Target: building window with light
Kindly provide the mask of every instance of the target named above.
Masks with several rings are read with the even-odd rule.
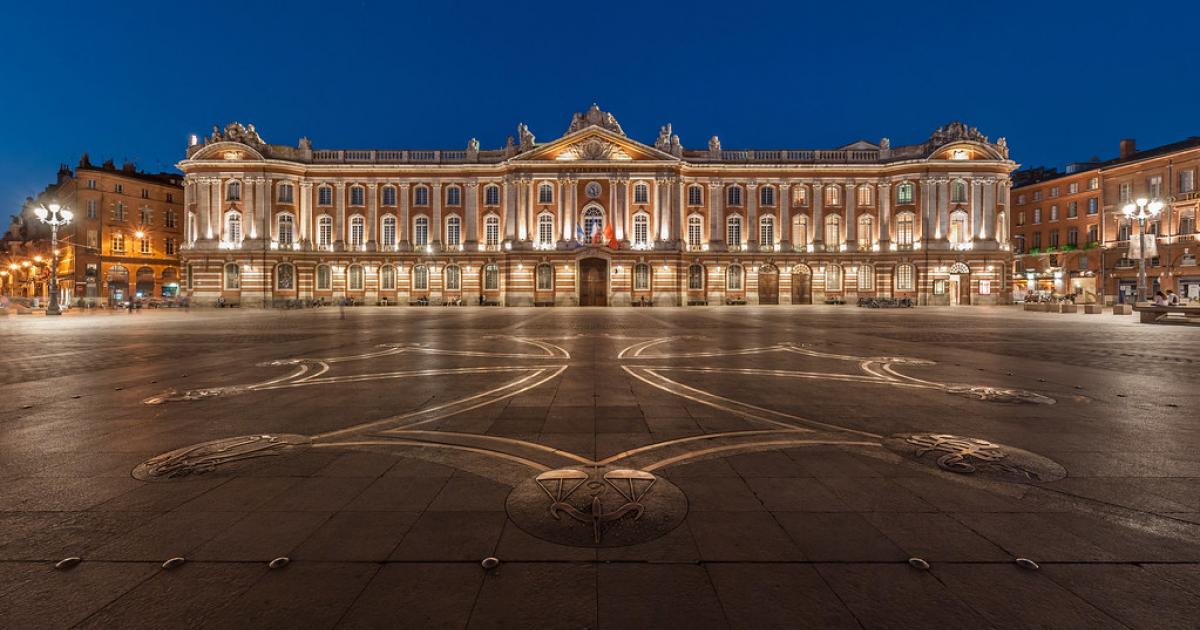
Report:
[[[638,291],[648,291],[650,288],[650,268],[648,264],[640,263],[635,265],[634,269],[633,290]]]
[[[647,204],[649,195],[648,192],[648,185],[644,183],[636,183],[633,190],[634,194],[634,204]]]
[[[703,204],[703,191],[701,186],[697,185],[693,185],[688,187],[688,205],[698,206]]]
[[[413,268],[413,286],[414,290],[425,291],[429,289],[429,279],[428,268],[422,265],[420,265]]]
[[[455,265],[450,265],[444,268],[444,277],[445,287],[447,291],[457,291],[461,290],[461,268]]]
[[[742,241],[742,226],[741,217],[736,215],[728,218],[727,223],[727,230],[726,241],[728,246],[739,246]]]
[[[896,218],[896,240],[899,246],[912,246],[914,242],[915,222],[915,215],[910,212],[904,212],[898,214]]]
[[[794,218],[792,240],[795,245],[806,246],[809,242],[809,221],[807,215],[801,215]]]
[[[727,291],[741,291],[743,287],[743,278],[744,272],[742,267],[736,263],[728,267],[726,275],[726,287]]]
[[[874,290],[874,268],[869,265],[859,265],[857,273],[857,289],[860,291],[870,291]]]
[[[553,216],[548,213],[544,213],[538,216],[538,240],[542,245],[547,246],[554,242],[554,231]]]
[[[448,206],[462,206],[462,189],[458,186],[449,186],[446,191],[446,202]]]
[[[841,291],[842,287],[842,271],[840,266],[836,265],[830,265],[826,267],[825,276],[825,287],[827,292],[834,292]]]
[[[1129,183],[1121,183],[1119,186],[1119,203],[1123,205],[1130,202],[1132,199],[1132,185]]]
[[[649,216],[644,213],[639,213],[634,215],[633,220],[633,244],[638,247],[644,247],[648,245]]]
[[[414,190],[414,206],[429,206],[430,193],[429,188],[425,186],[417,186]]]
[[[122,202],[116,202],[114,206],[114,219],[117,221],[126,221],[126,205]]]
[[[1049,221],[1053,222],[1058,221],[1059,217],[1058,207],[1055,203],[1050,206]]]
[[[294,281],[295,271],[293,265],[286,263],[281,263],[276,266],[276,289],[281,290],[293,290],[295,287]]]
[[[873,202],[873,193],[872,188],[868,185],[860,185],[856,190],[856,204],[860,206],[870,206]]]
[[[413,235],[414,245],[422,247],[427,246],[429,242],[429,221],[427,217],[423,216],[417,216],[414,221],[414,228]]]
[[[897,291],[914,291],[914,277],[915,275],[913,266],[909,264],[901,264],[896,268],[895,275],[895,287]]]
[[[177,227],[177,213],[173,210],[167,210],[164,215],[164,223],[165,227],[172,228]]]
[[[381,227],[381,244],[385,247],[391,248],[397,244],[397,220],[393,215],[388,215],[382,218]]]
[[[318,220],[317,238],[318,246],[322,248],[329,248],[332,244],[332,218],[327,215],[322,215]]]
[[[484,191],[484,206],[498,206],[500,202],[500,190],[499,186],[493,185],[488,185]]]
[[[1162,194],[1162,177],[1160,176],[1149,177],[1147,181],[1147,187],[1150,198],[1154,199],[1160,197]]]
[[[808,206],[808,190],[806,186],[800,185],[794,188],[792,193],[793,197],[793,204],[801,206]]]
[[[586,209],[582,215],[584,232],[584,240],[595,239],[603,232],[604,217],[602,210],[597,207],[593,206]]]
[[[912,204],[914,195],[914,185],[911,183],[905,182],[907,183],[901,183],[897,188],[897,204]]]
[[[329,291],[332,287],[332,278],[331,267],[328,265],[322,264],[317,266],[316,271],[316,290]]]
[[[701,247],[703,241],[702,218],[697,215],[691,215],[688,219],[687,237],[689,247],[694,248]]]
[[[763,245],[773,245],[775,241],[775,224],[773,216],[768,215],[760,218],[759,244]]]
[[[859,217],[857,224],[857,240],[860,245],[868,247],[874,244],[874,221],[871,215],[864,214]]]
[[[226,199],[229,201],[237,201],[241,199],[241,186],[240,182],[232,181],[227,184],[227,194]]]
[[[356,215],[350,218],[350,230],[349,239],[351,247],[358,248],[364,245],[365,239],[365,219],[360,215]]]
[[[446,242],[448,246],[456,247],[461,244],[461,219],[456,215],[452,215],[447,218],[446,229]]]
[[[490,215],[485,218],[484,226],[485,236],[485,245],[489,247],[496,247],[499,243],[499,231],[500,221],[498,216],[494,215]]]
[[[950,214],[950,225],[949,240],[954,244],[965,244],[969,239],[969,233],[967,227],[968,218],[966,213],[962,211],[956,211]]]
[[[148,255],[152,253],[151,242],[150,238],[140,238],[140,253],[144,255]]]
[[[554,288],[554,274],[553,267],[547,263],[543,263],[538,265],[536,272],[536,289],[539,291],[552,291]]]
[[[350,190],[350,205],[355,206],[360,206],[365,205],[365,189],[361,186],[353,186]]]
[[[837,185],[826,185],[823,189],[824,201],[824,205],[829,206],[837,206],[841,204],[841,188]]]
[[[771,206],[775,205],[775,191],[774,187],[768,186],[764,186],[759,190],[760,200],[760,205],[765,206]]]
[[[1033,224],[1037,225],[1041,223],[1042,217],[1041,208],[1035,208],[1033,211]]]
[[[396,270],[394,266],[390,265],[385,265],[380,268],[380,289],[384,291],[394,291],[396,288]]]
[[[348,269],[348,289],[351,291],[362,291],[364,288],[364,276],[363,267],[360,265],[351,265]]]
[[[239,266],[235,263],[229,263],[224,266],[224,290],[238,290],[240,287],[240,277]]]
[[[484,289],[490,291],[495,291],[499,289],[499,275],[498,266],[495,264],[487,264],[484,269]]]
[[[694,291],[701,291],[704,287],[704,270],[702,266],[698,264],[691,264],[688,269],[688,289]]]
[[[333,202],[333,189],[329,186],[322,186],[318,188],[318,205],[323,206],[330,206]]]
[[[827,247],[834,247],[842,242],[842,221],[840,215],[828,215],[825,219],[825,237],[824,241]]]
[[[294,202],[294,186],[291,184],[280,184],[278,191],[278,196],[277,201],[281,203],[287,203],[289,204]]]
[[[727,205],[732,206],[742,206],[742,187],[734,185],[729,187],[727,191]]]
[[[958,203],[965,203],[967,200],[967,185],[965,181],[961,180],[954,180],[951,184],[951,202]]]
[[[553,198],[554,194],[553,185],[547,182],[542,182],[538,188],[538,204],[549,204],[553,203]]]

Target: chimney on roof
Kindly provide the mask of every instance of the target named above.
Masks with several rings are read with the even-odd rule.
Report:
[[[1126,159],[1132,156],[1137,151],[1136,146],[1136,140],[1132,138],[1122,139],[1120,142],[1119,159]]]

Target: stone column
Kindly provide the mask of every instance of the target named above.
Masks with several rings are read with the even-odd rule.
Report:
[[[926,178],[920,181],[921,207],[920,217],[917,228],[920,234],[915,238],[922,242],[922,246],[927,246],[929,237],[933,230],[935,221],[934,212],[935,205],[933,201],[933,184],[931,179]]]
[[[757,251],[758,247],[759,229],[757,208],[758,200],[758,184],[752,181],[746,184],[746,197],[745,201],[746,215],[746,224],[745,240],[748,251]]]
[[[197,220],[197,234],[194,235],[197,240],[212,239],[211,220],[211,213],[209,208],[210,202],[211,189],[206,178],[197,178],[194,183],[194,194],[197,198],[197,206],[196,210]]]
[[[398,225],[398,242],[400,251],[411,251],[411,235],[412,228],[410,220],[410,183],[405,182],[398,185],[399,209],[400,215]]]
[[[623,174],[618,178],[617,189],[617,219],[614,228],[614,234],[617,241],[623,243],[627,241],[626,227],[628,198],[628,175]]]
[[[846,221],[845,238],[845,243],[847,251],[852,251],[856,249],[857,234],[857,218],[856,213],[857,191],[857,184],[854,182],[848,182],[845,186],[845,194],[844,201]]]
[[[473,180],[467,182],[465,186],[465,193],[466,197],[465,202],[465,228],[464,243],[466,251],[477,251],[478,247],[478,205],[479,183]]]
[[[243,180],[243,225],[242,240],[251,239],[256,239],[258,232],[255,219],[258,200],[258,187],[257,182],[258,178],[254,177],[245,177]]]
[[[877,205],[879,212],[877,224],[877,240],[881,251],[887,251],[890,240],[890,224],[891,184],[887,182],[882,182],[878,185],[877,192]]]
[[[823,199],[823,184],[819,182],[815,182],[812,186],[812,196],[811,200],[812,212],[812,223],[810,227],[812,247],[812,251],[818,252],[824,250],[824,234]]]
[[[980,238],[983,230],[982,203],[982,182],[977,179],[969,180],[970,202],[971,211],[968,232],[968,240],[973,241]]]
[[[440,180],[435,180],[432,185],[431,192],[432,215],[431,224],[431,244],[434,251],[440,251],[445,229],[442,220],[441,204],[442,200],[442,184]]]
[[[335,183],[335,205],[336,211],[335,215],[334,236],[334,251],[341,251],[345,250],[346,205],[346,184],[340,181]]]
[[[942,178],[937,181],[937,203],[936,208],[938,224],[935,233],[939,241],[946,242],[948,238],[949,214],[949,179]]]
[[[516,240],[517,212],[517,200],[519,196],[519,186],[517,181],[513,177],[505,178],[503,189],[503,202],[505,211],[504,220],[504,238],[506,243],[509,244]]]
[[[568,243],[574,238],[575,232],[575,219],[578,209],[578,186],[576,177],[572,174],[568,174],[564,181],[566,187],[564,193],[566,198],[562,228],[563,240]]]
[[[779,184],[778,190],[777,205],[779,209],[779,222],[777,239],[779,243],[779,250],[787,252],[792,250],[791,238],[792,234],[790,184],[785,181]]]
[[[529,196],[530,182],[528,176],[522,176],[517,183],[517,240],[523,242],[529,239],[529,235],[527,221],[528,208],[529,204]]]
[[[366,249],[373,252],[378,250],[377,244],[378,214],[378,186],[377,182],[369,182],[366,187],[368,209],[366,243]]]
[[[555,226],[559,230],[560,236],[556,241],[556,246],[562,248],[566,248],[566,240],[565,236],[561,236],[565,231],[566,219],[565,221],[568,174],[560,174],[557,180],[558,188],[556,198],[556,221]]]
[[[686,224],[685,201],[686,188],[682,178],[677,175],[672,179],[673,185],[673,195],[671,207],[672,211],[672,219],[670,223],[667,238],[671,243],[678,243],[686,234]]]
[[[710,249],[719,251],[723,249],[722,245],[724,240],[724,236],[722,232],[724,220],[723,219],[723,209],[722,205],[724,200],[722,183],[716,182],[711,182],[708,184],[709,192],[709,213]]]
[[[297,186],[300,196],[299,200],[300,210],[300,227],[299,225],[301,243],[304,249],[311,249],[312,217],[312,195],[313,183],[306,181],[299,181]]]

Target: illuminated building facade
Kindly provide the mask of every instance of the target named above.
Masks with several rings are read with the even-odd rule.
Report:
[[[685,149],[667,124],[652,145],[630,139],[613,116],[595,106],[574,116],[562,137],[541,144],[524,124],[501,149],[482,150],[473,138],[463,150],[315,150],[306,137],[295,146],[267,144],[253,127],[233,123],[205,138],[193,138],[179,167],[185,175],[184,291],[200,304],[279,305],[297,300],[373,304],[603,305],[806,304],[873,296],[910,297],[929,304],[990,304],[1007,302],[1009,177],[1014,167],[1003,139],[994,142],[961,122],[946,125],[921,143],[902,146],[861,141],[830,150],[729,150],[714,135],[705,149]]]

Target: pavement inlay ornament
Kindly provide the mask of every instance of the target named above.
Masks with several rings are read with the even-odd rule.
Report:
[[[977,476],[1002,481],[1018,483],[1038,483],[1056,481],[1065,477],[1067,472],[1061,465],[1047,458],[1022,449],[994,443],[983,439],[936,433],[901,433],[886,438],[883,443],[885,447],[897,453],[950,472]]]
[[[261,434],[220,439],[178,449],[156,456],[137,466],[132,472],[133,477],[145,481],[172,479],[209,473],[224,465],[262,457],[277,456],[289,450],[308,445],[311,441],[309,437],[295,434]]]
[[[611,466],[582,466],[546,471],[516,486],[507,499],[506,506],[509,517],[522,530],[540,539],[564,545],[584,547],[617,547],[646,542],[667,534],[682,522],[687,512],[687,501],[681,490],[668,480],[645,471]]]

